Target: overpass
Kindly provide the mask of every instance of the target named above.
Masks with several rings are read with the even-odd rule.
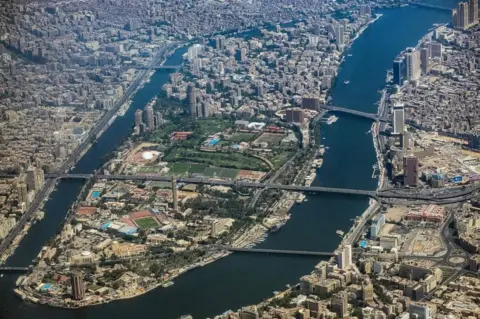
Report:
[[[268,249],[264,249],[256,248],[258,249],[243,248],[227,247],[223,247],[224,249],[232,252],[255,253],[271,254],[290,255],[302,256],[325,257],[332,257],[337,255],[331,252],[319,252],[313,251],[291,250],[286,250]]]
[[[331,112],[341,113],[346,114],[348,114],[368,119],[375,121],[388,122],[390,121],[390,117],[380,116],[377,114],[370,113],[358,111],[356,110],[344,108],[336,106],[335,106],[326,105],[321,107]]]
[[[205,178],[177,178],[177,183],[198,184],[214,185],[229,186],[242,187],[259,188],[276,189],[305,192],[322,193],[335,193],[355,195],[376,196],[377,192],[375,191],[348,189],[333,188],[313,186],[308,186],[288,185],[269,183],[246,182],[236,181],[217,180]],[[46,174],[44,177],[54,179],[85,179],[87,180],[93,177],[97,179],[113,180],[146,181],[154,181],[167,182],[171,181],[171,177],[151,175],[104,175],[82,174]]]
[[[154,66],[150,67],[146,66],[139,66],[135,69],[142,70],[152,70],[150,69],[159,70],[167,70],[178,71],[181,67],[181,65],[162,65],[158,66]]]
[[[30,268],[28,267],[0,267],[0,273],[26,273],[30,271]]]
[[[430,4],[419,2],[415,2],[409,1],[411,2],[407,2],[408,4],[421,7],[429,8],[434,9],[451,12],[452,10],[452,8],[447,7],[443,6]]]

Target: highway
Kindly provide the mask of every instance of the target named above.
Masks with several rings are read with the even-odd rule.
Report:
[[[60,168],[57,172],[60,173],[67,172],[81,157],[88,148],[91,143],[99,137],[103,130],[108,127],[108,123],[118,110],[131,96],[136,90],[143,79],[150,69],[146,69],[139,72],[137,76],[121,98],[117,101],[112,109],[106,112],[104,116],[100,120],[92,129],[85,140],[80,144],[76,148]],[[43,187],[36,195],[35,199],[30,203],[29,207],[14,227],[0,244],[0,255],[4,254],[6,250],[13,240],[21,231],[34,214],[39,208],[42,202],[54,188],[57,179],[48,179],[48,177]],[[160,61],[165,58],[165,54],[171,49],[177,46],[181,42],[173,42],[168,45],[160,49],[152,60],[150,64],[152,66],[158,65]]]

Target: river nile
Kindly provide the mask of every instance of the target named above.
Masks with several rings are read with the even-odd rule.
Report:
[[[302,275],[310,272],[319,259],[279,256],[234,254],[214,263],[185,274],[175,280],[175,285],[165,289],[159,288],[136,298],[75,310],[69,310],[25,303],[14,296],[13,291],[16,276],[6,276],[0,279],[0,318],[16,319],[29,318],[70,319],[131,318],[139,315],[151,318],[172,319],[184,314],[192,314],[196,319],[219,314],[229,309],[237,309],[243,305],[257,303],[272,295],[273,291],[283,289],[286,284],[295,284]],[[405,7],[380,11],[384,15],[369,27],[354,43],[340,71],[332,93],[333,105],[369,112],[376,113],[376,103],[380,96],[378,92],[384,85],[386,70],[390,68],[393,58],[406,47],[414,45],[434,23],[444,23],[450,20],[449,12],[420,8]],[[308,201],[292,208],[292,219],[278,232],[270,235],[259,247],[266,248],[333,251],[341,240],[335,230],[348,230],[352,224],[352,219],[361,214],[368,205],[368,199],[363,197],[326,194],[308,197]],[[322,126],[322,144],[328,147],[324,157],[324,164],[319,170],[314,185],[374,190],[378,181],[371,178],[373,165],[376,161],[371,134],[367,134],[372,124],[367,120],[342,115],[335,124]],[[22,266],[30,264],[45,242],[54,235],[82,186],[79,181],[62,181],[45,206],[46,218],[31,229],[7,264]],[[74,171],[89,173],[101,165],[103,157],[117,147],[122,138],[129,134],[135,110],[142,107],[157,93],[168,78],[168,72],[157,72],[149,83],[137,93],[131,107],[124,117],[119,117],[75,167]],[[181,49],[168,59],[167,64],[178,64],[185,49]],[[342,84],[346,80],[350,81],[349,85]]]

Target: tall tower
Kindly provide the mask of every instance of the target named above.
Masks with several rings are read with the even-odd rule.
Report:
[[[465,2],[459,2],[457,6],[456,13],[456,17],[454,26],[460,29],[464,30],[468,28],[469,24],[468,20],[469,18],[469,7],[467,3]]]
[[[187,89],[187,93],[189,106],[190,115],[192,118],[196,118],[197,117],[196,98],[196,89],[194,85],[192,84],[190,84]]]
[[[27,191],[27,185],[24,183],[18,183],[16,187],[17,187],[17,190],[18,200],[21,204],[22,202],[26,203],[28,202]]]
[[[172,193],[173,209],[174,211],[178,211],[178,200],[177,189],[176,178],[173,174],[171,180]]]
[[[344,29],[343,25],[336,25],[335,28],[335,35],[337,47],[339,47],[339,48],[344,45]]]
[[[393,133],[396,134],[403,134],[405,130],[404,105],[399,103],[400,104],[395,104],[393,107],[393,118],[394,116],[393,123]]]
[[[347,315],[348,309],[348,297],[346,293],[342,291],[333,297],[332,303],[334,312],[336,313],[339,318],[343,318]]]
[[[137,109],[135,113],[135,127],[137,127],[139,128],[143,122],[143,114],[142,110],[138,109]]]
[[[30,192],[32,190],[37,191],[43,186],[44,180],[44,174],[42,169],[40,169],[30,168],[27,172],[27,176],[26,181],[28,189]]]
[[[85,287],[83,281],[83,279],[80,273],[72,273],[71,277],[72,295],[73,299],[76,300],[82,300],[85,296]]]
[[[403,159],[404,182],[405,187],[406,186],[413,186],[413,187],[417,186],[418,182],[418,171],[419,165],[418,158],[414,156],[405,156]]]
[[[429,48],[425,47],[423,48],[422,48],[420,52],[421,68],[423,74],[424,74],[428,73],[429,69],[429,63],[430,55]]]
[[[145,119],[146,125],[148,130],[153,130],[155,127],[154,122],[154,118],[153,109],[151,105],[147,105],[145,108]]]
[[[478,0],[468,0],[468,22],[469,26],[471,26],[477,24],[478,22],[479,17],[478,16]]]

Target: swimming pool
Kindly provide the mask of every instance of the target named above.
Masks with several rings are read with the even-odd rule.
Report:
[[[99,191],[96,191],[92,192],[92,197],[94,198],[98,198],[100,196],[101,192]]]

